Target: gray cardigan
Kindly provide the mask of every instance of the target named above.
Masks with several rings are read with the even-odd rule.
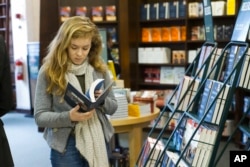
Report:
[[[36,123],[40,127],[45,127],[44,137],[50,147],[60,152],[64,152],[67,142],[67,140],[75,124],[71,121],[69,116],[69,112],[72,108],[65,101],[61,103],[60,101],[63,96],[58,96],[46,93],[46,89],[48,84],[45,77],[45,73],[42,67],[38,75],[34,104],[34,115]],[[113,93],[113,91],[111,91],[105,100],[104,104],[96,109],[97,113],[100,112],[104,112],[105,114],[112,115],[116,111],[117,107],[117,102]],[[108,72],[104,75],[98,72],[93,73],[94,80],[98,78],[104,78],[105,80],[104,85],[108,85],[111,81]],[[103,129],[106,130],[108,129]]]

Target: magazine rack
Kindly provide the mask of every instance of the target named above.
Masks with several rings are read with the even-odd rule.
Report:
[[[195,96],[189,103],[187,107],[186,111],[181,111],[176,109],[181,102],[180,100],[176,108],[174,108],[170,102],[166,106],[172,113],[170,117],[169,117],[161,131],[158,135],[156,141],[147,156],[148,157],[143,157],[143,149],[138,160],[137,165],[142,157],[144,160],[144,165],[146,165],[150,160],[152,154],[156,146],[159,142],[164,140],[164,148],[161,152],[160,156],[155,160],[155,166],[158,166],[162,164],[164,160],[166,155],[166,151],[172,151],[176,147],[173,144],[174,137],[180,127],[181,128],[183,120],[188,118],[194,120],[197,124],[196,129],[194,130],[182,151],[178,150],[175,150],[175,153],[177,153],[178,157],[176,160],[175,165],[177,166],[184,161],[187,166],[192,166],[183,159],[183,157],[189,146],[193,140],[200,127],[208,127],[212,129],[217,129],[217,134],[215,140],[212,147],[213,147],[212,152],[209,159],[216,159],[217,152],[224,128],[225,123],[232,100],[235,89],[238,83],[238,77],[234,77],[240,75],[241,70],[241,66],[244,60],[246,52],[248,47],[248,43],[236,42],[230,42],[223,50],[221,55],[213,67],[208,73],[206,77],[202,80]],[[205,111],[203,116],[200,118],[198,118],[197,113],[197,108],[191,111],[190,108],[193,104],[198,104],[199,100],[204,90],[205,84],[208,79],[212,79],[210,77],[213,72],[219,69],[226,63],[223,59],[224,55],[226,58],[231,54],[227,51],[233,46],[241,47],[241,52],[234,56],[238,58],[235,63],[234,67],[231,71],[228,77],[222,81],[223,85],[217,94],[215,98],[210,104]],[[229,90],[228,95],[225,100],[226,101],[219,124],[214,124],[210,122],[205,121],[205,119],[210,110],[215,103],[223,89],[227,86],[225,85],[231,85]],[[167,141],[163,136],[169,126],[170,121],[176,113],[180,115],[178,122],[175,128],[167,139]],[[156,124],[149,133],[148,138],[153,134],[155,129]],[[157,120],[158,122],[163,115],[163,112],[167,112],[164,109]],[[209,161],[209,167],[214,167],[213,161]],[[218,76],[214,76],[214,78],[218,78]],[[207,143],[205,144],[211,145],[211,143]],[[193,77],[195,78],[198,76],[196,75]],[[186,94],[188,90],[184,93]]]
[[[204,62],[201,69],[197,68],[197,61],[201,56],[201,52],[198,53],[196,61],[191,65],[193,68],[192,70],[188,69],[186,74],[191,74],[193,80],[187,88],[182,97],[173,108],[173,103],[175,103],[174,96],[180,87],[180,83],[162,111],[155,124],[149,133],[148,138],[152,136],[156,128],[156,126],[166,111],[170,109],[171,115],[166,121],[162,129],[158,134],[155,141],[147,154],[143,153],[148,141],[145,141],[144,145],[137,161],[136,166],[147,166],[150,162],[151,166],[162,166],[166,165],[166,161],[170,161],[175,166],[192,166],[192,163],[188,163],[184,156],[192,141],[196,140],[195,136],[200,128],[201,127],[216,130],[215,138],[213,143],[200,141],[200,143],[206,144],[212,147],[206,166],[215,167],[225,149],[221,150],[221,154],[218,154],[218,149],[226,120],[230,107],[235,89],[238,83],[238,76],[240,76],[242,66],[248,47],[248,43],[244,42],[249,28],[249,23],[245,23],[248,24],[242,29],[244,30],[235,29],[231,40],[224,48],[216,62],[210,70],[208,67],[212,56],[215,56],[214,50]],[[201,118],[197,116],[198,110],[197,108],[191,108],[191,106],[199,104],[202,94],[204,93],[205,85],[208,79],[221,82],[222,86],[218,91],[213,101],[210,102]],[[182,122],[187,118],[191,119],[198,124],[190,136],[189,140],[185,144],[182,149],[176,149],[176,145],[173,141],[179,128],[183,128]],[[229,86],[228,95],[225,99],[225,105],[224,103],[220,121],[216,124],[205,120],[210,110],[215,103],[226,86]],[[185,111],[177,110],[190,89],[195,79],[200,79],[200,84],[194,98],[189,102]],[[173,119],[175,114],[179,114],[178,122],[175,128],[167,138],[164,137],[166,130],[170,125],[170,121]],[[241,23],[247,14],[248,18],[250,13],[246,13],[241,10],[244,3],[250,0],[243,0],[236,24],[236,28],[239,21]],[[232,67],[227,69],[227,76],[222,79],[220,74],[223,68],[228,65],[228,60],[230,60]],[[158,157],[152,156],[156,149],[159,149],[158,145],[163,143],[163,148],[161,148]],[[231,49],[236,46],[239,50],[237,53],[233,54],[233,60],[228,59],[232,56]],[[202,77],[199,75],[202,68],[204,71]],[[167,152],[174,153],[175,157],[169,154]],[[237,33],[241,33],[241,37],[238,36]],[[239,124],[238,128],[243,129]],[[243,32],[243,38],[242,35],[242,30]]]

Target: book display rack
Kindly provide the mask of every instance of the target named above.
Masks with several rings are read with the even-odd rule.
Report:
[[[136,166],[181,166],[204,166],[215,167],[224,150],[219,153],[219,145],[233,97],[235,91],[239,83],[239,79],[242,74],[242,69],[248,48],[248,44],[246,40],[247,33],[249,29],[249,23],[246,23],[244,17],[249,16],[249,9],[246,8],[250,0],[243,0],[240,9],[231,40],[222,50],[217,57],[217,48],[209,49],[211,52],[200,67],[199,64],[205,54],[204,47],[206,51],[209,47],[204,44],[197,56],[199,60],[197,63],[191,64],[195,67],[190,76],[184,76],[183,80],[178,85],[172,96],[168,101],[157,121],[159,121],[166,110],[170,110],[172,114],[170,115],[160,133],[152,140],[153,134],[155,127],[152,128],[148,135],[148,137],[144,144],[137,162]],[[171,121],[178,114],[175,127],[169,136],[164,133],[169,126]],[[250,134],[239,122],[238,128]],[[244,21],[245,27],[239,27]],[[191,96],[193,92],[195,96]]]

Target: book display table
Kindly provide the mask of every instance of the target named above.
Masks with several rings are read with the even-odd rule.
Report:
[[[112,119],[110,120],[115,130],[115,133],[128,133],[129,137],[129,142],[128,140],[129,145],[130,161],[129,159],[130,167],[131,167],[135,166],[137,158],[138,158],[142,145],[143,139],[143,128],[148,126],[152,120],[156,119],[158,116],[160,112],[160,109],[156,108],[155,107],[154,113],[146,115],[144,115],[140,117],[132,117],[130,116],[125,118],[119,119]]]

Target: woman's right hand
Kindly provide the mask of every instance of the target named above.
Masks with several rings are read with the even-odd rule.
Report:
[[[90,119],[93,115],[95,111],[95,109],[91,110],[87,112],[79,112],[80,107],[78,104],[76,107],[72,108],[69,112],[70,117],[71,121],[75,121],[73,122],[78,121],[76,122],[81,121],[82,121]]]

